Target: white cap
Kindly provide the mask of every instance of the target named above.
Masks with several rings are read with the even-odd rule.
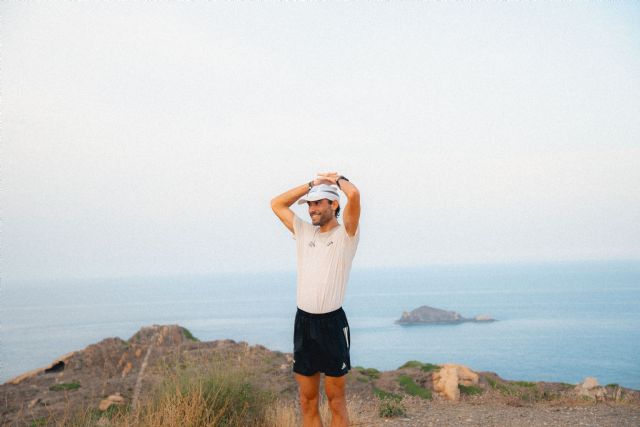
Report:
[[[332,185],[325,184],[321,184],[311,188],[311,190],[296,203],[300,204],[304,204],[310,201],[316,201],[324,199],[327,199],[331,201],[340,199],[337,187]]]

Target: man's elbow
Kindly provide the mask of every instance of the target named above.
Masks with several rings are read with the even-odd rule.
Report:
[[[275,212],[276,212],[282,207],[282,203],[279,201],[277,197],[271,200],[271,209]]]

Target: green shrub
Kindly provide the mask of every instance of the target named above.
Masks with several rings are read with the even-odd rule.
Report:
[[[374,387],[373,390],[374,395],[380,399],[381,400],[390,399],[394,399],[398,401],[402,400],[402,396],[395,393],[390,392]]]
[[[402,416],[406,416],[406,408],[401,400],[391,398],[381,399],[379,406],[378,415],[383,418],[388,418]]]
[[[380,376],[380,371],[374,368],[369,368],[357,367],[356,369],[363,375],[367,376],[371,379],[378,379]]]
[[[459,384],[458,387],[459,389],[461,394],[466,395],[478,395],[482,393],[482,389],[480,387],[471,385],[472,386],[466,386],[462,384]]]
[[[199,342],[199,341],[200,340],[193,336],[193,335],[187,328],[182,327],[182,329],[184,336],[188,339],[192,341]]]
[[[420,368],[422,371],[427,372],[437,372],[441,367],[437,365],[429,363],[424,363],[419,361],[414,360],[408,361],[397,369],[412,368]]]
[[[523,381],[506,382],[502,382],[489,378],[485,377],[490,386],[504,395],[516,397],[525,401],[531,401],[531,402],[543,400],[552,400],[559,397],[559,394],[546,391],[542,391],[536,388],[536,383]],[[562,385],[563,389],[570,388],[574,386],[566,384],[567,385]]]
[[[488,383],[491,387],[492,388],[500,392],[505,395],[513,396],[517,396],[519,395],[518,390],[512,387],[507,384],[497,381],[491,378],[486,378]]]
[[[520,381],[516,381],[511,384],[513,384],[518,386],[527,387],[535,387],[536,384],[534,382]]]
[[[429,363],[425,363],[421,368],[422,371],[427,372],[436,372],[440,370],[441,368],[440,366],[433,364]]]
[[[54,391],[70,390],[74,390],[80,388],[80,384],[78,382],[74,382],[72,383],[63,383],[55,384],[49,387],[49,390]]]
[[[48,419],[45,417],[41,417],[39,418],[33,419],[30,424],[29,427],[35,427],[46,426],[48,423]]]
[[[422,362],[414,360],[409,360],[411,361],[408,361],[398,368],[398,369],[409,368],[421,368],[423,364]]]
[[[398,381],[401,386],[406,393],[414,396],[418,396],[424,399],[432,399],[432,394],[430,390],[425,389],[414,382],[412,378],[406,375],[402,375],[398,377]]]

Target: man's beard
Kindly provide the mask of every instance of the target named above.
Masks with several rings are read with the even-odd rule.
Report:
[[[311,218],[313,226],[322,226],[331,220],[330,219],[330,218],[321,215],[317,217],[313,217]]]

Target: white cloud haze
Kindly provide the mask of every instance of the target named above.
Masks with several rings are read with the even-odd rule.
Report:
[[[306,4],[218,3],[2,3],[2,269],[4,278],[150,275],[294,269],[294,240],[271,212],[269,199],[312,178],[315,172],[333,170],[346,174],[362,191],[362,242],[353,268],[455,263],[640,258],[640,29],[640,7],[634,3],[579,4],[327,3]]]

